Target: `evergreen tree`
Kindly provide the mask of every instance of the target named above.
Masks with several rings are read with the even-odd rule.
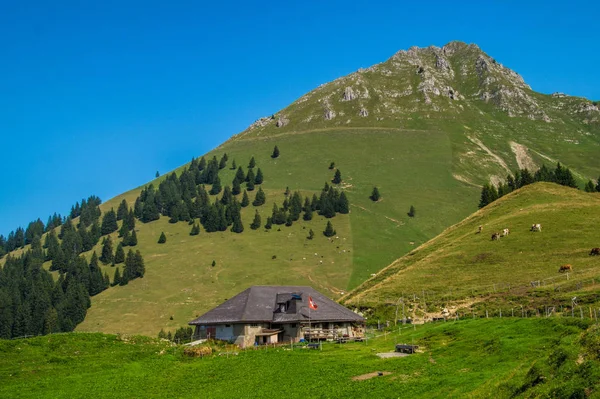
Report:
[[[335,168],[335,162],[331,162],[329,166],[329,169],[332,170]]]
[[[345,193],[345,192],[342,191],[339,197],[337,205],[336,211],[342,214],[348,214],[349,212],[349,202]]]
[[[220,193],[222,189],[220,179],[217,175],[212,186],[210,191],[209,194],[214,195],[216,195]]]
[[[406,214],[410,217],[415,217],[416,213],[416,211],[413,205],[411,205],[408,213]]]
[[[279,157],[280,153],[280,152],[277,146],[275,146],[272,153],[271,158],[273,158],[274,159]]]
[[[331,221],[327,221],[327,224],[325,229],[323,232],[323,234],[327,237],[331,237],[335,235],[336,233],[331,223]]]
[[[244,190],[242,200],[240,204],[243,208],[248,206],[250,202],[249,199],[248,195],[246,190]]]
[[[198,164],[198,169],[199,171],[203,171],[206,168],[207,164],[206,160],[203,155]]]
[[[115,252],[114,260],[114,264],[116,264],[123,263],[125,259],[125,255],[122,243],[119,243]]]
[[[200,229],[199,225],[195,224],[194,224],[189,234],[192,236],[198,235],[200,233]]]
[[[224,169],[226,167],[228,158],[227,155],[228,154],[224,154],[221,159],[219,163],[219,169]]]
[[[289,215],[292,221],[296,221],[299,219],[301,211],[302,211],[302,198],[299,192],[297,190],[292,196],[289,205],[289,211],[290,211]]]
[[[159,171],[156,171],[155,175],[155,179],[156,178],[160,177],[160,175]]]
[[[260,227],[262,223],[260,215],[258,212],[258,210],[256,210],[254,219],[250,227],[252,230],[256,230]]]
[[[236,174],[234,178],[234,181],[238,181],[240,184],[245,181],[246,177],[241,166],[237,169],[237,170]]]
[[[312,240],[314,237],[314,232],[311,228],[309,231],[309,236],[308,234],[307,239]]]
[[[264,228],[268,230],[272,228],[272,219],[271,217],[267,217],[266,223]]]
[[[121,285],[121,277],[120,270],[117,266],[113,279],[113,281],[112,286]]]
[[[104,279],[99,266],[98,262],[98,258],[95,251],[94,251],[92,255],[91,260],[89,265],[90,279],[89,295],[93,296],[103,291],[104,289]]]
[[[136,231],[134,229],[131,233],[130,237],[129,235],[128,245],[131,246],[136,246],[138,242],[137,237]]]
[[[480,199],[479,208],[482,208],[496,200],[498,197],[497,191],[494,185],[489,183],[487,183],[483,185]]]
[[[575,179],[571,172],[568,168],[564,168],[559,161],[556,168],[554,173],[555,177],[557,183],[564,186],[575,188],[577,188],[577,184]]]
[[[115,212],[113,208],[105,213],[102,220],[101,231],[101,235],[106,235],[115,232],[118,228],[117,221],[117,217]]]
[[[135,217],[141,220],[143,216],[143,204],[140,197],[137,197],[134,206],[134,213]]]
[[[314,211],[318,210],[319,206],[319,203],[318,198],[316,194],[313,194],[313,196],[311,200],[311,210]]]
[[[544,164],[535,172],[534,176],[534,180],[538,182],[540,181],[551,182],[555,182],[556,180],[554,174],[554,172],[547,168],[548,167]]]
[[[531,174],[528,169],[525,168],[520,171],[520,187],[531,184],[535,181],[533,176]]]
[[[231,204],[233,197],[232,192],[229,186],[225,186],[220,202],[224,205],[228,205]]]
[[[125,199],[123,199],[121,203],[119,205],[117,212],[117,219],[118,221],[123,219],[127,214],[129,209],[127,203]]]
[[[254,180],[255,184],[259,185],[263,183],[263,173],[261,169],[259,167],[258,169]]]
[[[372,193],[370,197],[371,200],[375,202],[379,201],[381,197],[380,193],[377,187],[374,187]]]
[[[161,232],[161,234],[159,238],[158,243],[161,244],[166,243],[167,239],[167,238],[164,232]]]
[[[240,182],[236,179],[234,179],[232,184],[232,189],[231,191],[232,195],[237,195],[241,193],[241,186]]]
[[[252,183],[254,186],[255,179],[255,175],[253,169],[249,169],[247,175],[246,174],[245,181],[248,183]]]
[[[294,219],[293,219],[291,214],[288,214],[286,218],[285,225],[288,227],[292,226],[293,224]]]
[[[113,246],[112,240],[110,236],[107,236],[103,243],[100,259],[100,261],[104,264],[109,264],[113,262],[114,261]]]
[[[236,162],[234,159],[232,162],[231,170],[236,170],[237,168]]]
[[[241,219],[240,215],[238,214],[237,214],[233,221],[233,225],[231,229],[232,232],[237,233],[242,233],[244,229]]]
[[[600,176],[596,182],[596,192],[600,192]]]
[[[121,242],[123,246],[129,246],[130,236],[130,234],[128,230],[126,230],[123,235],[122,238]]]
[[[260,186],[256,194],[254,201],[252,202],[253,206],[260,206],[266,203],[266,197],[264,192]]]
[[[252,156],[248,166],[248,169],[251,169],[255,167],[256,165],[256,164],[254,156]]]
[[[588,181],[585,186],[585,191],[588,192],[596,192],[596,187],[592,181],[593,180],[588,180]]]
[[[308,207],[304,212],[303,216],[303,220],[305,221],[309,221],[312,220],[313,216],[313,212],[311,207]]]
[[[337,169],[332,180],[333,183],[336,184],[340,184],[342,182],[342,178],[341,173],[339,169]]]

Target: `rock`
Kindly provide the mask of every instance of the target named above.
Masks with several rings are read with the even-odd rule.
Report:
[[[436,68],[442,71],[451,71],[451,67],[448,60],[442,56],[436,55]]]
[[[359,116],[363,117],[367,117],[368,116],[368,112],[366,108],[362,107],[364,108],[361,108],[359,112]]]
[[[552,93],[552,97],[559,98],[563,98],[568,96],[564,93],[560,92],[554,92],[556,93]]]
[[[344,91],[343,97],[343,101],[351,101],[357,98],[357,96],[354,92],[353,88],[351,87],[346,87]]]
[[[488,71],[489,67],[487,62],[485,58],[481,55],[477,58],[476,63],[476,65],[475,63],[477,73],[480,77],[484,72]]]
[[[276,123],[276,127],[278,127],[278,128],[286,126],[289,122],[289,119],[280,116],[277,121]]]
[[[328,108],[325,110],[324,116],[325,120],[332,120],[334,117],[335,119],[336,114],[334,111]]]

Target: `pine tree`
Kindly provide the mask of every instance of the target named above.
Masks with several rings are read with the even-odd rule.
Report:
[[[249,169],[247,174],[245,178],[245,182],[249,183],[251,182],[254,186],[255,176],[253,169]]]
[[[280,153],[280,152],[277,146],[275,146],[272,153],[271,158],[273,158],[274,159],[279,157]]]
[[[308,234],[307,239],[312,240],[314,237],[314,232],[311,228],[309,231],[309,236]]]
[[[596,182],[596,192],[600,192],[600,176]]]
[[[342,214],[348,214],[349,212],[349,202],[345,193],[345,192],[342,191],[338,200],[336,211]]]
[[[292,221],[297,221],[299,218],[302,211],[302,198],[299,192],[297,190],[292,196],[290,202],[289,201],[290,216]]]
[[[244,182],[246,178],[246,176],[243,171],[242,166],[238,167],[235,177],[234,176],[234,181],[238,181],[240,183]]]
[[[259,185],[263,183],[263,173],[261,169],[259,167],[258,169],[254,180],[255,184]]]
[[[272,228],[272,219],[271,217],[267,217],[266,223],[264,228],[268,230]]]
[[[113,249],[113,245],[112,240],[110,236],[107,236],[103,244],[101,253],[100,260],[103,264],[109,264],[113,262],[114,258]]]
[[[336,184],[340,184],[342,182],[342,178],[341,173],[339,169],[337,169],[334,175],[334,178],[332,179],[332,183]]]
[[[262,223],[260,215],[258,212],[258,210],[256,210],[254,219],[250,227],[252,230],[256,230],[260,227]]]
[[[115,212],[112,207],[109,211],[104,214],[102,221],[101,230],[101,234],[104,235],[110,234],[118,229],[117,221],[117,217]]]
[[[333,227],[331,221],[328,221],[325,229],[323,232],[323,234],[327,237],[331,237],[335,235],[336,233],[336,232]]]
[[[125,255],[122,243],[119,243],[115,252],[114,260],[114,264],[116,264],[123,263],[125,259]]]
[[[370,197],[371,200],[375,202],[379,201],[381,197],[380,193],[377,187],[374,187],[372,193]]]
[[[136,231],[134,229],[129,237],[128,244],[130,246],[136,246],[138,242],[137,237]]]
[[[227,154],[224,154],[220,160],[219,165],[219,169],[224,169],[226,167],[227,163]]]
[[[229,186],[225,186],[220,202],[224,205],[228,205],[231,204],[233,197],[232,191],[231,190]]]
[[[482,188],[479,206],[479,208],[482,208],[496,200],[498,196],[495,186],[489,183],[485,183]]]
[[[255,167],[256,166],[256,162],[254,156],[252,156],[248,166],[248,169],[251,169]]]
[[[89,266],[90,278],[89,295],[92,296],[96,295],[104,290],[104,279],[99,266],[98,262],[98,258],[95,251],[94,251],[92,255],[91,260]]]
[[[189,234],[192,236],[198,235],[200,233],[200,229],[199,225],[195,224],[194,224]]]
[[[121,278],[120,269],[117,267],[114,274],[112,286],[120,285],[121,283]]]
[[[305,221],[309,221],[312,220],[313,216],[313,212],[311,208],[309,206],[304,212],[303,216],[303,220]]]
[[[167,239],[167,238],[164,232],[161,232],[161,234],[159,238],[158,243],[161,244],[166,243]]]
[[[156,178],[160,177],[160,175],[159,171],[156,171],[155,175],[155,179]]]
[[[237,169],[237,165],[235,160],[233,160],[232,163],[231,170],[235,170]]]
[[[238,214],[237,214],[233,221],[233,225],[231,229],[232,232],[237,233],[242,233],[244,229],[241,219],[240,215]]]
[[[406,214],[410,217],[415,217],[416,213],[416,211],[413,205],[411,205],[408,213]]]
[[[232,185],[232,189],[231,191],[232,195],[237,195],[241,193],[241,186],[240,182],[236,179],[234,179]]]
[[[335,168],[335,162],[331,162],[329,166],[329,169],[332,170]]]
[[[220,179],[217,175],[212,186],[210,191],[209,194],[214,195],[216,195],[220,193],[222,189]]]
[[[588,180],[588,181],[585,186],[585,191],[588,192],[596,192],[596,188],[592,180]]]
[[[286,218],[285,225],[288,227],[292,226],[293,224],[294,219],[293,219],[291,214],[288,214]]]
[[[260,186],[256,194],[254,201],[252,202],[253,206],[259,206],[263,205],[266,201],[266,197],[264,192],[261,187]]]
[[[240,204],[243,208],[248,206],[250,202],[249,203],[249,198],[246,190],[244,190],[242,200]]]
[[[117,212],[117,219],[118,221],[123,219],[129,211],[127,203],[125,199],[123,199],[121,203],[119,205]]]

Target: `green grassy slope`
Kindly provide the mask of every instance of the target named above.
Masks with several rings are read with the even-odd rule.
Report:
[[[600,257],[589,256],[590,249],[600,245],[597,229],[600,219],[600,194],[583,192],[549,183],[537,183],[514,192],[487,206],[420,247],[394,262],[346,296],[345,301],[352,304],[394,300],[403,295],[428,291],[433,295],[453,293],[456,298],[466,298],[478,293],[491,291],[493,286],[506,288],[509,284],[515,289],[529,286],[531,281],[542,281],[551,286],[589,281],[600,276]],[[491,233],[501,232],[503,228],[510,228],[510,235],[497,241],[491,241]],[[571,263],[574,271],[568,275],[558,273],[559,266]],[[541,223],[543,232],[529,232],[532,223]],[[478,234],[478,225],[483,225],[483,232]]]
[[[331,242],[321,235],[326,220],[318,217],[310,223],[301,222],[269,232],[249,230],[254,211],[252,206],[242,212],[246,230],[241,236],[228,232],[190,236],[187,224],[169,224],[165,219],[147,224],[137,223],[138,246],[146,260],[147,277],[123,287],[112,288],[93,298],[89,315],[79,330],[155,334],[162,328],[174,328],[253,284],[309,284],[335,298],[354,288],[387,265],[476,211],[481,184],[490,179],[497,182],[519,167],[535,167],[560,161],[573,170],[580,183],[600,176],[600,112],[587,99],[543,95],[532,91],[516,74],[500,65],[475,46],[454,42],[442,48],[432,47],[399,52],[387,61],[320,86],[269,118],[262,119],[206,156],[226,154],[244,168],[252,155],[265,175],[266,204],[259,209],[264,223],[275,201],[281,204],[286,186],[307,195],[318,192],[334,175],[328,168],[331,161],[341,170],[352,213],[332,219],[339,238]],[[100,207],[104,212],[126,198],[132,206],[140,188],[111,199]],[[383,197],[377,204],[367,199],[374,185],[379,187]],[[231,183],[234,171],[227,169],[221,172],[222,185]],[[480,284],[484,281],[449,280],[444,285]],[[281,149],[281,157],[275,160],[269,157],[275,144]],[[168,235],[167,245],[156,244],[161,231]],[[304,239],[311,227],[318,236],[313,241]],[[411,205],[416,206],[417,218],[406,217]],[[112,276],[115,268],[103,268]],[[213,259],[217,267],[209,267]]]
[[[323,351],[282,348],[243,351],[236,356],[219,356],[215,354],[207,358],[186,358],[178,348],[143,337],[120,337],[98,334],[61,334],[24,340],[1,341],[0,348],[3,355],[0,361],[0,396],[15,398],[83,398],[92,394],[97,398],[126,398],[137,397],[160,398],[208,398],[269,397],[275,392],[289,398],[320,397],[378,397],[382,398],[411,397],[443,398],[454,397],[493,398],[526,397],[599,397],[600,366],[597,350],[599,344],[596,327],[578,319],[504,319],[465,320],[451,323],[439,323],[407,328],[399,335],[397,330],[364,343],[344,344],[323,344]],[[391,351],[396,341],[418,344],[424,352],[403,358],[381,359],[374,354]],[[352,378],[375,372],[390,372],[384,376],[363,380]]]

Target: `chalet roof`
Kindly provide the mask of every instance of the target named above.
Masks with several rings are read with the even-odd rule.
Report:
[[[316,322],[364,322],[364,318],[360,316],[308,286],[253,286],[188,323],[192,325],[204,325],[238,323],[258,323],[262,322],[277,323],[289,323],[306,321],[310,320]],[[292,302],[288,308],[288,312],[281,312],[277,305],[284,300]],[[309,295],[318,306],[317,310],[309,310],[308,301]]]

